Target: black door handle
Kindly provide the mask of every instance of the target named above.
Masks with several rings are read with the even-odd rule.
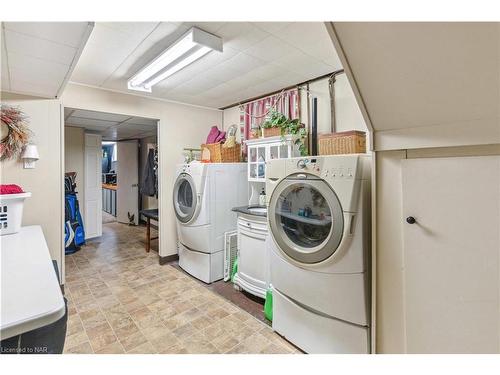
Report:
[[[406,222],[409,224],[414,224],[416,223],[416,219],[412,216],[410,216],[406,218]]]

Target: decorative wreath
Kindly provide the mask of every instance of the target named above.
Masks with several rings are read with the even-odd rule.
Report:
[[[7,134],[0,141],[0,160],[10,159],[19,156],[23,150],[23,149],[28,143],[32,134],[28,126],[27,117],[19,108],[2,104],[0,110],[1,127],[6,128]],[[2,134],[4,133],[4,129],[2,129]]]

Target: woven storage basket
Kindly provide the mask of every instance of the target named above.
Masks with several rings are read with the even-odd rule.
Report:
[[[344,132],[334,133],[320,135],[318,140],[319,146],[319,155],[351,154],[356,153],[366,153],[366,136],[365,132],[357,131],[348,131]]]
[[[262,128],[262,135],[264,138],[269,137],[280,136],[281,134],[281,128],[277,127],[272,127],[270,128]]]
[[[240,162],[241,156],[241,145],[237,143],[234,147],[228,148],[224,148],[221,143],[216,143],[212,144],[202,144],[201,146],[202,152],[204,148],[209,149],[210,155],[210,162],[218,163],[231,162]]]

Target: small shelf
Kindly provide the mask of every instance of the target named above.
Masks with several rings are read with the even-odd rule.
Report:
[[[294,142],[295,138],[292,136],[278,136],[274,137],[252,139],[245,141],[245,142],[248,147],[248,182],[265,182],[266,178],[266,163],[271,160],[282,159],[298,156],[300,156],[300,152]],[[263,172],[259,174],[259,166]]]
[[[283,212],[277,212],[278,215],[297,221],[307,224],[322,226],[325,226],[331,224],[331,217],[328,217],[328,216],[323,219],[312,218],[298,215],[290,212],[285,212],[281,211]]]

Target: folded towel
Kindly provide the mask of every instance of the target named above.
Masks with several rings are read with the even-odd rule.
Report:
[[[22,193],[24,192],[22,188],[20,186],[13,184],[4,184],[0,185],[0,195],[9,194],[17,194]]]
[[[217,126],[212,126],[208,135],[206,142],[206,144],[209,144],[216,143],[216,140],[220,133],[220,131]]]
[[[214,144],[215,143],[224,142],[226,139],[226,133],[225,131],[221,131],[218,136],[215,140]]]

